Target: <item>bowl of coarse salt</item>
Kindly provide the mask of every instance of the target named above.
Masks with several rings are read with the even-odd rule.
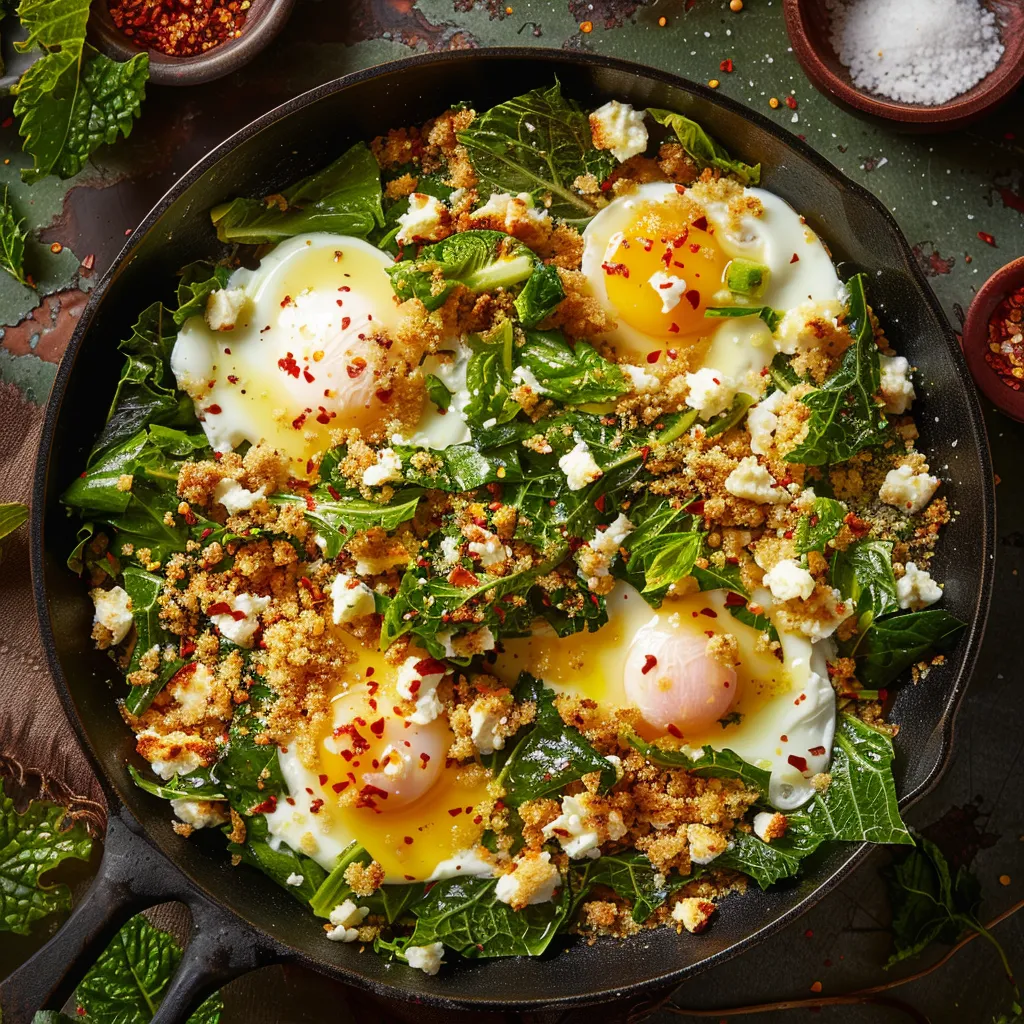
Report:
[[[836,102],[856,113],[883,120],[910,131],[942,131],[963,127],[1007,99],[1024,78],[1024,4],[1019,0],[783,0],[786,23],[794,52],[812,83]]]

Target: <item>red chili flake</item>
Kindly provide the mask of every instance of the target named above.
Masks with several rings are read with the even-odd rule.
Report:
[[[641,671],[644,676],[651,671],[657,664],[657,658],[653,655],[649,654],[645,656],[645,661]]]
[[[698,230],[707,231],[708,227],[707,217],[702,215],[690,223],[692,227]]]
[[[683,735],[680,729],[674,724],[670,723],[667,727],[669,734],[678,739],[682,739]]]
[[[302,413],[293,420],[291,425],[293,429],[297,430],[301,429],[304,424],[306,419],[306,414]]]
[[[602,513],[605,511],[606,503],[606,495],[602,494],[599,498],[595,500],[594,505],[597,510]]]
[[[790,754],[787,759],[788,763],[802,773],[808,770],[807,760],[802,756]]]
[[[661,258],[661,260],[666,268],[670,267],[673,261],[672,258],[672,250],[668,248]]]
[[[649,364],[653,364],[659,361],[662,350],[655,350],[647,354],[646,360]]]
[[[672,322],[668,329],[670,333],[679,333],[680,329],[678,323]],[[675,357],[670,354],[670,359]]]
[[[799,262],[800,258],[798,254],[794,252],[791,258],[790,262],[791,264]]]
[[[997,247],[995,239],[993,235],[987,232],[979,231],[976,236],[986,244],[993,247]]]
[[[418,675],[425,677],[425,676],[437,674],[443,674],[447,671],[447,667],[445,663],[433,658],[427,658],[421,660],[415,664],[414,669]]]
[[[370,724],[369,728],[373,734],[379,738],[383,735],[385,725],[385,721],[382,716],[380,719]]]
[[[785,98],[786,105],[793,110],[797,109],[798,105],[797,101],[794,96],[790,95]]]
[[[278,365],[280,369],[297,379],[300,374],[300,368],[294,357],[293,353],[288,352],[285,357],[278,360]]]
[[[619,275],[626,279],[630,277],[628,267],[622,263],[607,263],[602,263],[602,269],[609,275]]]
[[[675,189],[678,194],[684,194],[686,190],[686,186],[678,183],[675,185]]]
[[[383,388],[375,390],[375,396],[381,403],[385,403],[389,402],[393,392],[393,389],[387,388]]]
[[[700,610],[700,614],[711,618],[717,618],[717,612],[710,608],[706,607]]]
[[[453,817],[455,817],[463,813],[463,807],[457,807],[455,808],[448,809],[448,814]]]
[[[318,781],[321,786],[327,785],[328,777],[326,774],[318,774]]]
[[[809,753],[813,756],[823,756],[826,752],[826,748],[823,746],[816,746],[809,749]]]
[[[418,754],[424,768],[431,759],[429,754],[425,752]]]
[[[286,295],[280,302],[280,306],[283,308],[294,305],[294,301],[290,295]]]
[[[211,617],[215,615],[228,614],[232,614],[232,609],[228,603],[222,601],[220,602],[215,602],[208,607],[206,614]]]
[[[318,814],[323,806],[324,802],[323,798],[317,798],[311,801],[309,809],[311,814]]]
[[[734,67],[732,59],[725,59],[720,62],[720,71],[731,73],[734,69]]]
[[[695,289],[690,289],[685,294],[686,299],[695,311],[699,306],[701,297],[699,292]]]
[[[205,413],[215,415],[222,413],[222,409],[220,405],[215,403],[207,407],[204,411]]]
[[[263,801],[250,809],[250,814],[267,814],[272,813],[276,810],[277,804],[277,795],[271,794]]]
[[[725,600],[726,607],[738,607],[746,605],[746,599],[741,595],[731,592],[727,592]]]

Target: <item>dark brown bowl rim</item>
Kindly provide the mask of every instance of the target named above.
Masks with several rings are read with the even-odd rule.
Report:
[[[829,68],[813,45],[804,27],[803,12],[808,0],[783,0],[783,10],[787,31],[796,57],[813,84],[855,110],[884,119],[916,126],[953,127],[961,126],[994,108],[1008,98],[1024,79],[1024,55],[1019,59],[1016,66],[1006,66],[1006,56],[982,82],[988,85],[974,95],[966,95],[943,104],[931,106],[904,103],[878,98],[845,82]]]
[[[962,334],[962,345],[966,361],[976,384],[983,394],[1002,412],[1020,422],[1024,422],[1024,390],[1014,391],[1003,383],[985,360],[988,344],[988,323],[998,304],[1011,292],[1024,284],[1024,255],[1001,267],[991,275],[974,297],[967,313]]]
[[[101,0],[94,7],[89,36],[101,50],[109,56],[120,61],[126,61],[141,53],[149,53],[149,82],[159,85],[186,86],[206,83],[231,73],[250,61],[278,35],[290,17],[296,0],[253,0],[240,37],[215,46],[205,53],[187,57],[173,57],[154,50],[147,50],[136,45],[116,28],[110,16],[106,0]]]

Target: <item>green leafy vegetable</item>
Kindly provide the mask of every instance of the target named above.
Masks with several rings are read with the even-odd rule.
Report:
[[[28,507],[21,503],[0,503],[0,540],[12,534],[27,520],[29,512]]]
[[[828,497],[815,497],[812,514],[801,516],[794,537],[796,551],[801,555],[812,551],[824,552],[829,542],[833,540],[843,524],[847,513],[844,504]],[[844,596],[851,596],[844,591]]]
[[[416,258],[398,262],[387,268],[395,295],[402,301],[417,297],[428,310],[435,310],[443,304],[455,286],[461,284],[474,293],[495,291],[499,288],[511,289],[530,278],[538,261],[533,252],[520,242],[503,232],[487,230],[469,230],[452,235],[442,241],[423,247]]]
[[[554,265],[539,264],[534,270],[523,289],[515,300],[514,304],[519,320],[524,327],[532,327],[538,324],[551,314],[555,308],[563,299],[565,295],[557,269]]]
[[[77,824],[64,828],[68,810],[57,804],[42,800],[32,802],[23,814],[19,814],[0,782],[0,930],[27,936],[35,921],[54,913],[71,909],[71,893],[65,884],[48,885],[41,882],[41,877],[67,859],[88,860],[92,843],[83,825]]]
[[[573,189],[573,182],[581,175],[592,174],[601,182],[610,174],[615,165],[610,153],[594,149],[588,117],[574,101],[564,98],[557,82],[549,87],[536,89],[492,108],[476,118],[466,131],[459,133],[458,141],[465,146],[480,182],[480,191],[517,194],[522,192],[550,196],[550,215],[581,225],[597,212],[596,205]]]
[[[182,958],[181,949],[171,935],[156,928],[139,913],[123,926],[115,938],[89,970],[75,991],[74,1000],[80,1009],[77,1019],[95,1024],[148,1024],[158,1009]],[[224,1006],[218,994],[207,999],[189,1018],[189,1024],[217,1024]]]
[[[884,413],[875,398],[880,386],[880,360],[865,296],[865,276],[859,273],[848,281],[849,297],[848,322],[854,342],[845,353],[838,369],[819,387],[803,397],[802,401],[811,411],[806,438],[786,455],[786,461],[816,466],[844,462],[863,449],[884,443],[891,436]]]
[[[777,353],[769,366],[769,375],[772,383],[776,389],[787,393],[793,387],[800,383],[800,378],[790,365],[791,357],[781,353]]]
[[[476,335],[468,337],[468,343],[473,353],[468,362],[466,374],[466,388],[470,397],[463,411],[467,423],[472,427],[501,425],[514,418],[520,410],[520,405],[511,398],[512,383],[513,330],[510,321],[505,321],[488,336]]]
[[[749,165],[733,159],[721,145],[707,134],[701,126],[687,117],[664,109],[648,108],[647,112],[655,121],[672,129],[684,150],[697,164],[700,169],[711,167],[735,176],[745,185],[757,185],[760,180],[760,165]]]
[[[495,897],[496,879],[453,878],[436,883],[421,901],[413,906],[417,926],[408,944],[420,946],[439,941],[449,948],[469,958],[482,958],[504,956],[538,956],[547,948],[566,916],[567,902],[564,892],[562,899],[528,906],[518,912]]]
[[[195,261],[182,270],[176,294],[178,307],[173,314],[174,323],[181,327],[189,318],[202,314],[205,310],[208,298],[212,292],[226,287],[231,271],[225,266],[204,261]]]
[[[129,772],[135,785],[146,792],[163,799],[171,800],[180,799],[189,799],[205,801],[226,800],[225,790],[213,775],[210,769],[199,769],[190,773],[176,775],[166,782],[157,782],[142,775],[133,765],[128,765]]]
[[[277,242],[300,234],[319,231],[365,238],[384,223],[379,167],[368,147],[359,141],[334,162],[279,193],[261,199],[238,198],[213,208],[211,218],[220,241],[249,244]]]
[[[518,353],[519,361],[534,377],[542,394],[561,402],[579,405],[612,401],[627,392],[629,388],[622,370],[615,364],[601,357],[591,345],[581,341],[570,347],[560,331],[527,331],[525,346]]]
[[[635,851],[619,854],[604,854],[598,859],[572,865],[570,878],[573,891],[573,911],[577,908],[595,886],[602,885],[612,889],[619,896],[632,904],[632,919],[639,924],[645,922],[656,909],[664,903],[670,892],[690,879],[669,882],[663,874],[657,872],[646,855]]]
[[[358,842],[353,841],[343,850],[331,872],[321,883],[309,901],[312,910],[315,915],[322,918],[329,918],[331,911],[351,897],[357,902],[363,902],[355,896],[351,887],[344,877],[345,873],[352,864],[357,863],[368,865],[373,859]]]
[[[17,218],[10,201],[9,189],[5,186],[2,202],[0,202],[0,267],[22,284],[28,286],[24,268],[24,250],[27,231],[23,229],[24,220]]]
[[[898,610],[895,580],[892,565],[893,541],[861,540],[851,544],[844,550],[835,552],[830,569],[830,582],[846,598],[852,599],[860,616],[869,616],[867,622]],[[826,501],[830,499],[818,499],[815,501]]]
[[[755,401],[754,397],[744,392],[738,392],[735,397],[729,410],[709,422],[706,431],[706,436],[711,437],[724,432],[739,424],[743,419],[747,411]]]
[[[748,762],[729,749],[717,750],[708,745],[703,747],[701,756],[694,759],[682,751],[666,749],[645,741],[635,734],[631,734],[626,737],[629,744],[641,753],[650,762],[661,767],[682,768],[697,776],[739,779],[751,788],[758,790],[765,800],[768,796],[771,773]]]
[[[453,393],[441,379],[436,374],[426,374],[425,385],[428,396],[439,410],[446,411],[450,408]]]
[[[138,671],[143,657],[156,645],[160,648],[160,658],[155,680],[147,685],[131,685],[124,705],[134,716],[143,714],[177,671],[183,667],[184,661],[176,656],[172,661],[163,657],[163,650],[168,644],[177,648],[177,638],[162,626],[159,619],[160,606],[158,601],[165,579],[134,566],[127,566],[123,571],[124,587],[130,598],[137,636],[128,668],[128,674]]]
[[[750,306],[730,306],[726,307],[707,307],[705,311],[705,317],[718,318],[738,318],[758,316],[773,333],[782,319],[782,314],[771,307],[765,306],[756,307]]]
[[[533,700],[536,704],[536,718],[534,724],[514,746],[498,777],[498,783],[505,787],[505,802],[511,807],[560,791],[568,784],[592,772],[601,772],[602,787],[610,788],[616,781],[615,768],[578,731],[563,722],[554,703],[553,692],[527,673],[521,673],[516,690],[516,701]]]

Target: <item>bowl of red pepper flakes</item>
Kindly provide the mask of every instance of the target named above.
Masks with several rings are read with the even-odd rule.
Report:
[[[962,341],[965,357],[975,382],[984,395],[996,405],[999,410],[1017,421],[1024,422],[1024,257],[1020,257],[1000,269],[988,279],[972,301],[965,320]]]
[[[142,51],[150,53],[150,82],[169,85],[192,85],[211,81],[233,72],[253,58],[279,33],[290,16],[295,0],[98,0],[89,29],[97,46],[111,57],[123,61]]]

